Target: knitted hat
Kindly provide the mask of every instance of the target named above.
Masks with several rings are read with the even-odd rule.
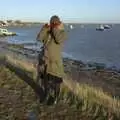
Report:
[[[60,23],[60,18],[56,15],[52,16],[50,19],[50,23],[52,23],[56,22]]]

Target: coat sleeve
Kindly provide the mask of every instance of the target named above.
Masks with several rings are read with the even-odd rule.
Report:
[[[48,35],[48,31],[50,31],[46,28],[42,28],[38,34],[36,39],[42,41],[40,42],[45,43],[46,38]]]
[[[56,44],[60,44],[61,43],[65,40],[67,39],[65,30],[63,29],[54,29],[53,33],[54,39]]]

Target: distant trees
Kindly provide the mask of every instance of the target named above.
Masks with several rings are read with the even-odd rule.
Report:
[[[7,23],[11,24],[13,21],[14,20],[7,20]]]
[[[0,20],[0,23],[2,24],[6,23],[4,21]]]
[[[21,24],[23,22],[19,20],[16,20],[15,23],[17,24]]]

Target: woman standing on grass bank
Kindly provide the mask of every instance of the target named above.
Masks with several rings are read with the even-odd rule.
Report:
[[[53,91],[54,89],[53,97],[56,103],[56,101],[59,95],[60,91],[60,84],[62,83],[63,79],[64,72],[62,58],[62,45],[65,39],[66,39],[66,35],[63,23],[60,21],[59,17],[55,15],[56,16],[52,16],[50,20],[50,24],[45,24],[41,29],[41,30],[37,36],[37,40],[40,40],[43,44],[43,48],[42,55],[39,60],[39,72],[41,76],[42,81],[43,79],[42,86],[44,86],[44,90],[47,97],[49,92],[49,87],[52,87]],[[51,86],[49,86],[50,84],[48,83],[51,83]],[[52,94],[51,92],[50,94]]]

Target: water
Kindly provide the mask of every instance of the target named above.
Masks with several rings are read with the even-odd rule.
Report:
[[[119,34],[120,29],[120,25],[117,25],[117,24],[113,26],[112,29],[101,32],[102,31],[97,31],[95,30],[97,26],[98,25],[84,25],[84,27],[81,27],[81,25],[74,25],[74,29],[70,30],[67,32],[68,36],[68,38],[65,42],[63,52],[63,57],[68,57],[74,59],[81,60],[85,62],[87,62],[92,61],[90,62],[104,63],[108,65],[109,66],[115,66],[120,68],[120,32]],[[17,32],[18,34],[18,36],[10,37],[8,38],[8,42],[17,44],[24,43],[22,44],[30,43],[35,45],[26,45],[27,47],[31,47],[34,49],[39,49],[39,46],[40,44],[36,46],[36,37],[41,27],[42,26],[34,26],[32,27],[14,28],[9,28],[10,31]],[[67,31],[67,28],[66,29]]]

